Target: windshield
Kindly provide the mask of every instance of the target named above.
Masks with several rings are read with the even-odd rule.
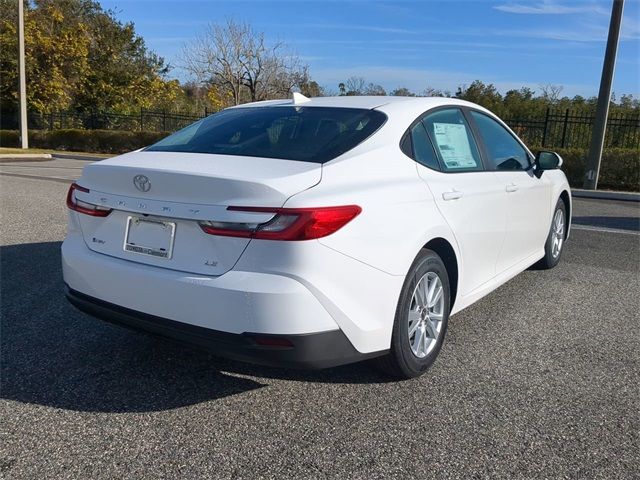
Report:
[[[379,111],[363,109],[316,107],[273,106],[271,107],[248,107],[225,110],[197,122],[148,147],[147,151],[207,153],[216,154],[262,157],[324,163],[355,147],[378,129],[386,120],[386,115]]]

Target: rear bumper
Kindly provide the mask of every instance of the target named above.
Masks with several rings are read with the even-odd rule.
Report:
[[[248,331],[256,334],[295,337],[339,331],[359,353],[365,355],[388,351],[397,298],[404,278],[387,274],[313,241],[305,242],[251,242],[233,269],[219,276],[210,276],[157,267],[114,257],[90,250],[85,243],[72,211],[66,238],[61,247],[63,279],[70,289],[92,298],[136,312],[210,331],[241,335]]]
[[[306,334],[280,335],[246,332],[239,334],[229,333],[167,319],[126,308],[78,292],[66,286],[66,298],[78,309],[95,317],[111,323],[204,347],[210,350],[217,356],[264,365],[314,369],[321,369],[359,361],[380,355],[385,352],[365,354],[358,352],[340,330]],[[267,346],[258,344],[259,339],[271,338],[288,341],[292,346]]]
[[[231,271],[219,277],[193,274],[150,266],[116,258],[89,250],[79,235],[68,235],[62,246],[62,265],[64,282],[73,290],[94,298],[135,311],[212,330],[238,334],[249,332],[268,334],[307,334],[338,330],[338,326],[332,317],[307,288],[295,279],[276,274],[240,271]]]

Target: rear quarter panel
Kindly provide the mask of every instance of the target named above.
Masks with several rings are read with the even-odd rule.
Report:
[[[419,178],[415,162],[404,155],[398,147],[404,127],[388,135],[376,136],[345,155],[323,166],[321,183],[293,196],[286,201],[284,207],[304,207],[346,205],[359,205],[362,209],[361,214],[332,235],[317,240],[319,249],[304,245],[290,246],[290,252],[309,249],[307,255],[293,255],[294,261],[282,262],[290,255],[270,255],[261,250],[270,247],[264,242],[252,241],[236,268],[247,268],[254,249],[260,251],[261,269],[265,258],[272,258],[270,270],[281,272],[296,272],[297,279],[306,285],[321,302],[360,352],[369,352],[389,348],[395,311],[405,277],[418,252],[429,241],[435,238],[444,238],[452,245],[459,260],[459,252],[453,235],[437,208],[432,194],[427,185]]]
[[[392,275],[405,275],[420,249],[431,239],[441,237],[455,245],[454,237],[438,210],[432,194],[425,183],[418,177],[415,162],[402,154],[397,145],[385,146],[361,153],[343,161],[328,164],[323,167],[323,177],[320,185],[291,197],[284,206],[290,207],[343,205],[356,204],[362,208],[362,213],[339,231],[318,241],[324,245]]]
[[[356,204],[362,208],[361,214],[332,235],[308,242],[275,242],[252,240],[235,269],[240,270],[257,270],[291,276],[306,286],[320,301],[357,349],[363,353],[388,349],[398,300],[407,273],[418,252],[431,239],[441,237],[449,241],[458,255],[457,246],[450,231],[441,217],[429,188],[418,176],[415,163],[400,152],[398,146],[386,145],[355,153],[347,160],[326,164],[323,168],[322,180],[319,185],[293,196],[285,203],[285,207],[306,207]]]

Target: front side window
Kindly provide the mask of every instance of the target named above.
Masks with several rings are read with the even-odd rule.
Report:
[[[147,148],[146,151],[203,153],[284,159],[324,163],[350,150],[365,140],[384,124],[387,118],[385,114],[375,110],[347,108],[270,106],[271,107],[248,107],[225,110],[197,122]]]
[[[492,118],[482,113],[475,111],[471,111],[472,116],[482,137],[487,153],[489,163],[491,168],[497,170],[524,170],[528,168],[530,164],[529,158],[526,151],[523,147],[505,128]]]
[[[425,116],[423,123],[433,142],[435,148],[439,155],[444,171],[450,172],[465,171],[478,171],[483,169],[478,149],[470,129],[460,109],[456,108],[438,110]]]

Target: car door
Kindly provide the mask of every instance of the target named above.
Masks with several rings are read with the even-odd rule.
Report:
[[[413,157],[418,163],[418,173],[433,193],[437,206],[454,234],[462,257],[459,291],[463,296],[472,292],[493,279],[496,273],[495,266],[505,233],[506,219],[506,207],[503,200],[502,189],[494,173],[485,170],[478,148],[469,125],[460,108],[448,107],[429,112],[413,125],[409,132],[411,140]]]
[[[494,171],[503,193],[503,201],[506,206],[507,224],[505,240],[496,265],[496,273],[499,274],[543,250],[550,224],[549,209],[551,191],[548,179],[535,177],[532,167],[530,154],[518,139],[501,123],[487,114],[476,110],[468,110],[470,121],[477,132],[487,167]]]

